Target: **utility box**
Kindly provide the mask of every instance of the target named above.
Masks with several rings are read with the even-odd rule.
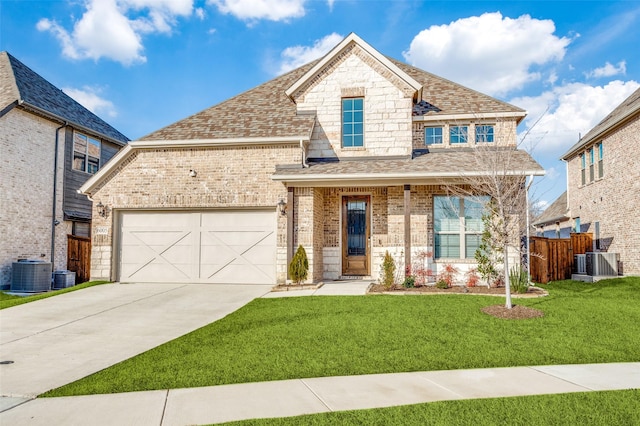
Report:
[[[12,263],[12,277],[10,291],[15,292],[21,292],[32,293],[45,292],[51,290],[51,263],[37,260],[22,260]]]
[[[75,282],[76,273],[71,271],[66,270],[54,271],[53,289],[62,289],[74,286]]]

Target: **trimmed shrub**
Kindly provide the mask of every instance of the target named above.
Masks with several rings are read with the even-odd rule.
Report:
[[[308,275],[309,265],[307,256],[305,251],[302,245],[299,246],[291,261],[288,268],[290,279],[295,282],[299,285],[305,280],[307,279]]]
[[[415,286],[416,279],[415,276],[411,275],[410,275],[406,277],[403,282],[403,287],[406,288],[414,288]]]
[[[382,276],[381,278],[382,284],[386,290],[390,290],[394,286],[396,266],[395,262],[392,256],[386,250],[382,266]]]

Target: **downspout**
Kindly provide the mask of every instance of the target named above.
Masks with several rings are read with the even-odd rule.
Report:
[[[300,142],[300,146],[302,153],[302,167],[304,168],[308,168],[309,166],[309,165],[306,161],[306,151],[304,147],[304,142],[301,138]]]
[[[57,206],[57,175],[58,161],[59,139],[59,130],[60,130],[68,126],[67,121],[64,121],[62,125],[55,130],[55,145],[54,158],[53,181],[53,200],[52,211],[51,234],[51,263],[52,273],[55,269],[55,228],[60,223],[56,220]]]

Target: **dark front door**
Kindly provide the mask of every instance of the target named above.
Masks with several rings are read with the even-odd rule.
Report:
[[[370,196],[344,196],[342,202],[342,271],[343,275],[360,275],[364,276],[369,275],[370,253],[369,241],[370,239]]]

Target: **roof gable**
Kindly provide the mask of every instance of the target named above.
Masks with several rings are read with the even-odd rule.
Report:
[[[561,157],[563,160],[567,160],[571,157],[578,151],[600,138],[603,134],[624,122],[629,118],[640,112],[640,87],[627,98],[599,123],[594,127]]]
[[[69,123],[121,144],[127,143],[129,139],[110,125],[67,95],[7,52],[0,52],[0,91],[0,99],[2,103],[0,108],[4,108],[13,103],[35,110],[41,113]]]
[[[311,87],[323,78],[333,67],[335,63],[340,61],[342,57],[352,51],[356,53],[363,53],[374,60],[376,65],[381,69],[381,74],[398,86],[408,86],[408,89],[414,93],[419,91],[421,87],[420,83],[407,74],[395,64],[355,34],[351,33],[323,57],[319,60],[303,75],[290,86],[286,91],[287,96],[294,100],[301,96]]]

